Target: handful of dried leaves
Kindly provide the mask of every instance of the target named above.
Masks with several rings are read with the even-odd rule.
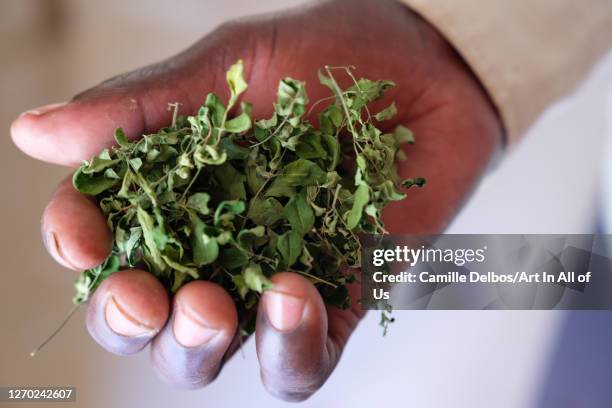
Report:
[[[401,125],[391,134],[382,133],[375,124],[390,118],[397,112],[394,104],[373,115],[367,105],[380,98],[393,82],[355,79],[350,68],[326,68],[319,75],[320,82],[331,90],[331,96],[315,103],[328,103],[319,116],[319,127],[306,120],[307,97],[304,83],[290,78],[280,81],[273,117],[252,122],[250,104],[240,102],[240,113],[235,115],[239,97],[248,87],[243,77],[243,66],[240,60],[226,74],[230,95],[226,106],[216,94],[209,94],[196,116],[178,116],[178,104],[173,104],[174,114],[171,126],[130,142],[120,128],[115,132],[116,146],[83,163],[74,175],[73,182],[78,191],[96,197],[114,235],[113,252],[101,266],[82,272],[76,283],[75,304],[83,303],[104,279],[119,269],[140,266],[151,272],[173,293],[193,279],[204,279],[218,283],[232,295],[241,314],[253,307],[262,291],[272,286],[268,277],[277,271],[291,271],[304,275],[316,285],[327,303],[342,307],[350,305],[345,284],[356,278],[341,269],[342,264],[354,269],[360,266],[360,234],[386,232],[379,216],[389,202],[406,198],[399,188],[425,184],[422,178],[399,180],[393,163],[403,155],[399,145],[414,142],[412,133]],[[352,79],[353,85],[342,90],[331,72],[339,69]],[[349,168],[340,165],[346,157],[352,157],[355,164]]]

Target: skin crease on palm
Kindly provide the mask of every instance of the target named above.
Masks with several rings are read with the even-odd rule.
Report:
[[[182,113],[194,113],[208,92],[226,96],[224,76],[226,69],[239,58],[244,60],[249,88],[243,99],[253,103],[255,118],[270,116],[279,78],[289,76],[306,81],[311,102],[329,94],[318,82],[315,72],[323,66],[357,66],[356,75],[374,79],[390,79],[398,83],[379,104],[380,108],[395,100],[400,113],[389,128],[401,123],[414,131],[418,142],[405,149],[409,159],[398,166],[403,177],[422,176],[429,180],[425,189],[411,190],[407,200],[391,205],[383,216],[391,233],[436,233],[442,231],[475,185],[502,138],[502,129],[495,110],[475,76],[443,37],[423,19],[395,1],[337,0],[318,3],[293,11],[225,24],[179,55],[140,70],[116,77],[78,95],[66,105],[45,107],[22,114],[11,126],[12,137],[17,146],[34,158],[73,167],[113,143],[114,128],[123,127],[132,138],[170,123],[169,102],[182,102]],[[207,282],[188,283],[171,300],[154,276],[138,270],[120,271],[105,281],[89,301],[86,321],[90,333],[101,346],[117,354],[135,353],[150,343],[153,365],[160,376],[171,384],[191,388],[204,386],[215,378],[226,359],[235,351],[237,319],[231,298],[222,288]],[[332,371],[349,336],[364,313],[357,304],[345,312],[325,306],[313,285],[296,274],[284,273],[273,276],[274,289],[264,294],[258,308],[256,343],[263,384],[273,395],[286,400],[303,400],[320,388]],[[43,214],[42,229],[45,245],[53,257],[65,267],[78,270],[95,266],[107,256],[111,246],[111,234],[94,202],[74,191],[68,178],[60,185]],[[354,300],[360,296],[358,286],[350,287]]]

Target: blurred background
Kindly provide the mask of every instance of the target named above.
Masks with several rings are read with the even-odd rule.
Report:
[[[163,385],[149,368],[147,351],[131,357],[115,357],[96,346],[85,331],[82,309],[49,347],[33,359],[28,356],[32,348],[54,328],[71,306],[73,274],[54,263],[43,248],[39,232],[39,217],[55,185],[69,170],[28,159],[11,144],[9,125],[20,112],[44,104],[65,100],[108,77],[175,54],[226,19],[293,6],[304,0],[213,0],[151,1],[139,0],[0,0],[0,90],[0,127],[3,135],[0,147],[0,228],[0,256],[2,267],[0,286],[0,386],[77,386],[77,402],[68,406],[94,408],[99,407],[242,406],[275,407],[287,405],[268,396],[260,383],[253,340],[230,361],[214,384],[199,391],[176,391]],[[336,371],[321,391],[305,403],[304,407],[441,407],[612,407],[612,316],[606,312],[472,312],[406,311],[397,313],[389,336],[382,338],[375,312],[369,315],[354,334]],[[578,91],[552,108],[532,128],[523,143],[492,166],[489,173],[448,231],[459,233],[586,233],[605,229],[612,217],[612,181],[604,175],[612,175],[612,53],[608,54]]]

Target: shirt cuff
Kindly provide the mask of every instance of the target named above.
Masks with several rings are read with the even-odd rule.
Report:
[[[509,0],[401,0],[437,28],[466,60],[489,93],[501,116],[510,143],[517,141],[547,106],[572,90],[586,75],[591,67],[609,48],[612,43],[612,2],[605,0],[539,0],[535,1]]]

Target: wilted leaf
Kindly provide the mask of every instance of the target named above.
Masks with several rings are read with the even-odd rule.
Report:
[[[249,218],[259,225],[271,226],[272,225],[282,218],[283,207],[277,199],[270,197],[266,198],[256,198],[252,200],[249,212]]]
[[[236,133],[241,133],[247,131],[251,126],[251,122],[250,118],[246,113],[242,113],[242,114],[230,120],[225,122],[224,128],[229,132]]]
[[[284,209],[283,213],[285,217],[289,222],[293,230],[303,235],[312,229],[315,219],[313,210],[302,195],[296,195],[290,199]]]
[[[351,209],[348,214],[347,221],[347,227],[350,229],[354,229],[358,224],[361,219],[364,207],[366,206],[369,201],[369,187],[365,184],[360,184],[356,190],[355,193],[353,205]]]
[[[215,261],[218,257],[219,249],[216,239],[206,234],[205,229],[206,226],[202,220],[193,212],[189,212],[191,223],[191,243],[193,254],[193,261],[196,265],[201,266],[209,264]]]
[[[263,273],[260,266],[254,263],[250,264],[244,269],[243,274],[244,282],[247,287],[255,292],[262,293],[264,290],[272,288],[272,283]]]
[[[196,193],[191,195],[187,201],[187,206],[197,211],[203,215],[209,215],[210,211],[208,204],[210,200],[210,194],[203,192],[199,192],[201,193]]]
[[[236,64],[232,65],[227,72],[226,77],[227,82],[229,86],[231,93],[231,99],[229,105],[233,105],[236,98],[246,90],[248,86],[244,78],[243,74],[244,68],[242,60],[239,60]]]
[[[318,126],[310,122],[305,82],[285,77],[279,82],[272,115],[268,118],[252,118],[252,105],[239,99],[247,88],[242,61],[238,61],[226,74],[230,95],[209,93],[195,115],[180,116],[180,104],[171,103],[172,123],[168,126],[129,141],[122,128],[115,131],[116,145],[83,163],[73,176],[73,184],[78,191],[95,197],[114,237],[112,252],[106,262],[81,274],[75,285],[75,303],[84,302],[99,283],[114,271],[132,267],[144,268],[158,277],[167,290],[173,293],[193,279],[209,280],[223,287],[236,300],[241,321],[256,303],[262,291],[271,286],[268,276],[281,271],[300,272],[316,285],[326,303],[346,308],[349,302],[346,284],[351,278],[339,266],[360,267],[361,245],[357,237],[365,234],[386,232],[380,216],[388,202],[405,199],[404,188],[426,184],[423,178],[400,179],[395,168],[395,159],[409,153],[399,148],[401,144],[415,142],[412,133],[401,125],[392,133],[386,133],[377,127],[377,121],[390,119],[398,110],[393,102],[377,114],[369,103],[381,98],[393,82],[356,77],[353,67],[324,67],[319,73],[319,81],[332,91],[315,103],[319,112]],[[342,82],[351,85],[342,89],[336,78],[338,74],[345,76]]]
[[[302,252],[303,240],[300,234],[295,231],[291,230],[283,234],[278,237],[277,248],[287,265],[290,266],[294,264]]]
[[[379,121],[382,121],[390,119],[396,115],[397,113],[397,109],[395,103],[393,102],[390,106],[382,110],[375,115],[375,119]]]

